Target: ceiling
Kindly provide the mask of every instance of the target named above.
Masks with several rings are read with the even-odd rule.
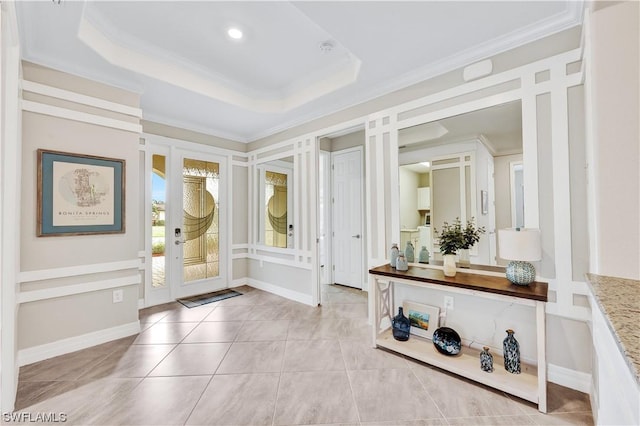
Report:
[[[520,100],[483,109],[404,129],[399,132],[399,145],[402,152],[412,151],[429,147],[458,142],[463,142],[475,139],[479,140],[486,146],[493,156],[501,156],[522,153],[522,106]]]
[[[467,1],[421,1],[405,2],[393,1],[217,2],[195,1],[54,1],[16,1],[23,59],[42,65],[139,93],[144,119],[172,125],[244,142],[249,142],[363,102],[479,60],[580,24],[583,4],[575,1]],[[243,30],[243,40],[233,40],[226,33],[231,25]]]

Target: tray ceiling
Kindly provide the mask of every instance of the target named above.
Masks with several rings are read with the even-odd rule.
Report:
[[[456,2],[417,1],[413,2],[305,2],[107,1],[79,2],[63,0],[59,3],[50,1],[16,2],[23,59],[139,93],[145,119],[247,142],[371,99],[498,53],[580,24],[583,3],[571,1],[486,2],[482,1]],[[245,37],[234,41],[226,33],[231,26],[241,29]]]

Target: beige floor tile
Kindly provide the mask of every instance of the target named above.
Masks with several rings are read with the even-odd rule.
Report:
[[[183,307],[182,305],[176,302],[171,302],[169,303],[155,306],[143,309],[139,311],[139,318],[141,322],[156,322],[163,318],[164,316],[168,315],[170,311],[175,309],[179,309]]]
[[[83,375],[79,379],[91,379],[109,377],[127,377],[131,378],[140,377],[145,377],[176,345],[132,345],[119,351],[113,352]]]
[[[27,381],[72,380],[76,380],[109,355],[114,349],[104,350],[99,347],[96,347],[78,351],[21,367],[19,374],[20,380]]]
[[[517,403],[513,401],[501,392],[467,380],[440,370],[417,364],[410,364],[412,369],[440,410],[447,419],[457,417],[494,416],[511,416],[524,414]]]
[[[529,416],[536,425],[575,425],[590,426],[594,425],[594,420],[591,413],[569,413],[547,414],[538,413]]]
[[[211,376],[202,376],[192,377],[187,376],[183,377],[153,377],[144,379],[135,389],[129,393],[116,396],[102,411],[95,414],[93,418],[88,419],[88,424],[103,425],[183,425],[192,411],[210,380]]]
[[[183,341],[183,343],[204,343],[227,342],[233,342],[242,326],[243,322],[239,321],[226,321],[222,322],[203,322],[197,325],[193,330]]]
[[[279,390],[274,420],[274,425],[301,424],[314,424],[348,422],[358,422],[357,412],[352,397],[346,372],[334,372],[302,372],[282,373]]]
[[[177,323],[171,322],[164,323],[158,322],[139,334],[138,338],[135,340],[134,344],[176,344],[181,342],[198,324],[197,322],[181,322]]]
[[[344,370],[345,366],[343,358],[341,354],[339,341],[335,340],[296,340],[294,341],[287,341],[285,351],[283,371],[291,372],[294,371],[327,371]]]
[[[230,347],[231,343],[195,343],[193,344],[183,344],[179,345],[168,355],[151,371],[150,376],[177,376],[200,375],[213,375]]]
[[[327,299],[330,304],[367,304],[367,298],[366,293],[357,294],[345,292],[327,292]]]
[[[323,318],[321,322],[316,319],[296,321],[294,321],[290,324],[287,340],[312,340],[335,339],[339,339],[341,336],[341,331],[343,324],[341,319],[331,318]]]
[[[435,418],[436,419],[442,418],[440,411],[423,388],[411,369],[356,370],[348,372],[354,397],[360,414],[360,418],[362,422],[383,421],[414,420]]]
[[[160,319],[159,322],[200,322],[206,317],[214,310],[215,306],[212,304],[208,304],[202,306],[191,308],[184,307],[172,310],[165,316]]]
[[[238,333],[236,337],[236,341],[267,341],[286,340],[290,321],[288,320],[271,320],[269,321],[245,321]]]
[[[447,425],[449,424],[446,419],[442,418],[438,418],[434,419],[426,419],[406,421],[401,421],[375,422],[363,422],[359,425],[366,426],[434,426]]]
[[[264,373],[273,372],[279,372],[281,370],[285,346],[285,341],[276,341],[274,342],[237,342],[233,343],[218,369],[216,374]]]
[[[271,425],[274,411],[280,373],[268,373],[266,374],[243,374],[221,375],[214,376],[188,420],[186,424],[201,425]]]
[[[328,305],[328,309],[331,315],[337,318],[352,318],[366,320],[368,317],[368,304],[334,304]]]
[[[136,379],[103,379],[86,381],[64,382],[40,382],[43,386],[38,390],[48,397],[26,407],[15,408],[33,413],[64,413],[68,419],[63,424],[84,424],[98,411],[107,406],[110,401],[118,395],[124,395],[129,393],[142,381],[141,377]],[[28,384],[35,385],[35,381]],[[50,388],[55,385],[55,389]],[[32,393],[38,394],[38,391]]]
[[[379,349],[373,348],[371,342],[367,340],[341,340],[340,345],[347,370],[389,369],[408,368],[409,366],[404,357],[398,354]]]
[[[250,318],[252,314],[252,309],[248,308],[245,306],[216,306],[213,310],[203,321],[243,321]]]
[[[521,415],[519,416],[496,416],[474,417],[447,418],[448,423],[451,425],[485,425],[489,426],[498,425],[511,426],[528,425],[532,425],[534,424],[531,418],[526,415]]]

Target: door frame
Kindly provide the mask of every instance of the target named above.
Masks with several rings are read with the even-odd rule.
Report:
[[[231,160],[234,152],[223,149],[158,135],[143,134],[144,145],[141,145],[141,151],[145,151],[144,164],[144,178],[141,183],[144,187],[143,211],[144,215],[144,260],[144,291],[143,306],[147,307],[174,301],[177,297],[186,297],[187,293],[181,293],[177,286],[182,284],[172,284],[175,271],[172,264],[171,259],[175,257],[176,250],[172,230],[178,227],[183,228],[182,219],[176,220],[174,210],[181,208],[170,202],[179,191],[179,200],[182,194],[181,188],[172,188],[171,178],[166,180],[166,187],[167,197],[165,204],[167,215],[165,225],[167,231],[165,235],[165,256],[167,257],[165,275],[168,282],[165,288],[154,288],[152,284],[151,221],[152,207],[150,202],[152,194],[152,154],[166,155],[168,174],[181,162],[183,155],[193,158],[211,157],[212,161],[218,162],[220,166],[219,207],[219,279],[224,285],[217,285],[207,291],[213,291],[230,287],[231,279],[230,259],[231,255],[230,244],[232,236],[229,230],[231,225],[229,208],[232,204],[231,195]]]
[[[360,203],[361,207],[360,216],[362,227],[360,242],[361,256],[361,263],[360,267],[362,274],[362,278],[358,288],[364,291],[367,287],[368,274],[365,267],[367,263],[365,249],[366,228],[365,208],[365,179],[364,146],[355,146],[357,147],[347,148],[342,150],[330,152],[330,171],[331,201],[331,233],[331,247],[330,252],[331,258],[331,273],[330,278],[332,283],[335,283],[335,274],[334,267],[335,263],[333,246],[334,224],[333,216],[334,208],[333,186],[334,186],[334,156],[358,151],[360,155],[360,162],[361,166],[360,171],[361,182],[360,189]]]

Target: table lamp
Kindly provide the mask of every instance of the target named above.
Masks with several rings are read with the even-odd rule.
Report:
[[[516,285],[526,286],[535,281],[535,269],[533,265],[528,262],[541,260],[542,250],[541,251],[540,231],[537,229],[517,228],[498,229],[499,257],[510,261],[506,269],[506,276],[509,281]]]

